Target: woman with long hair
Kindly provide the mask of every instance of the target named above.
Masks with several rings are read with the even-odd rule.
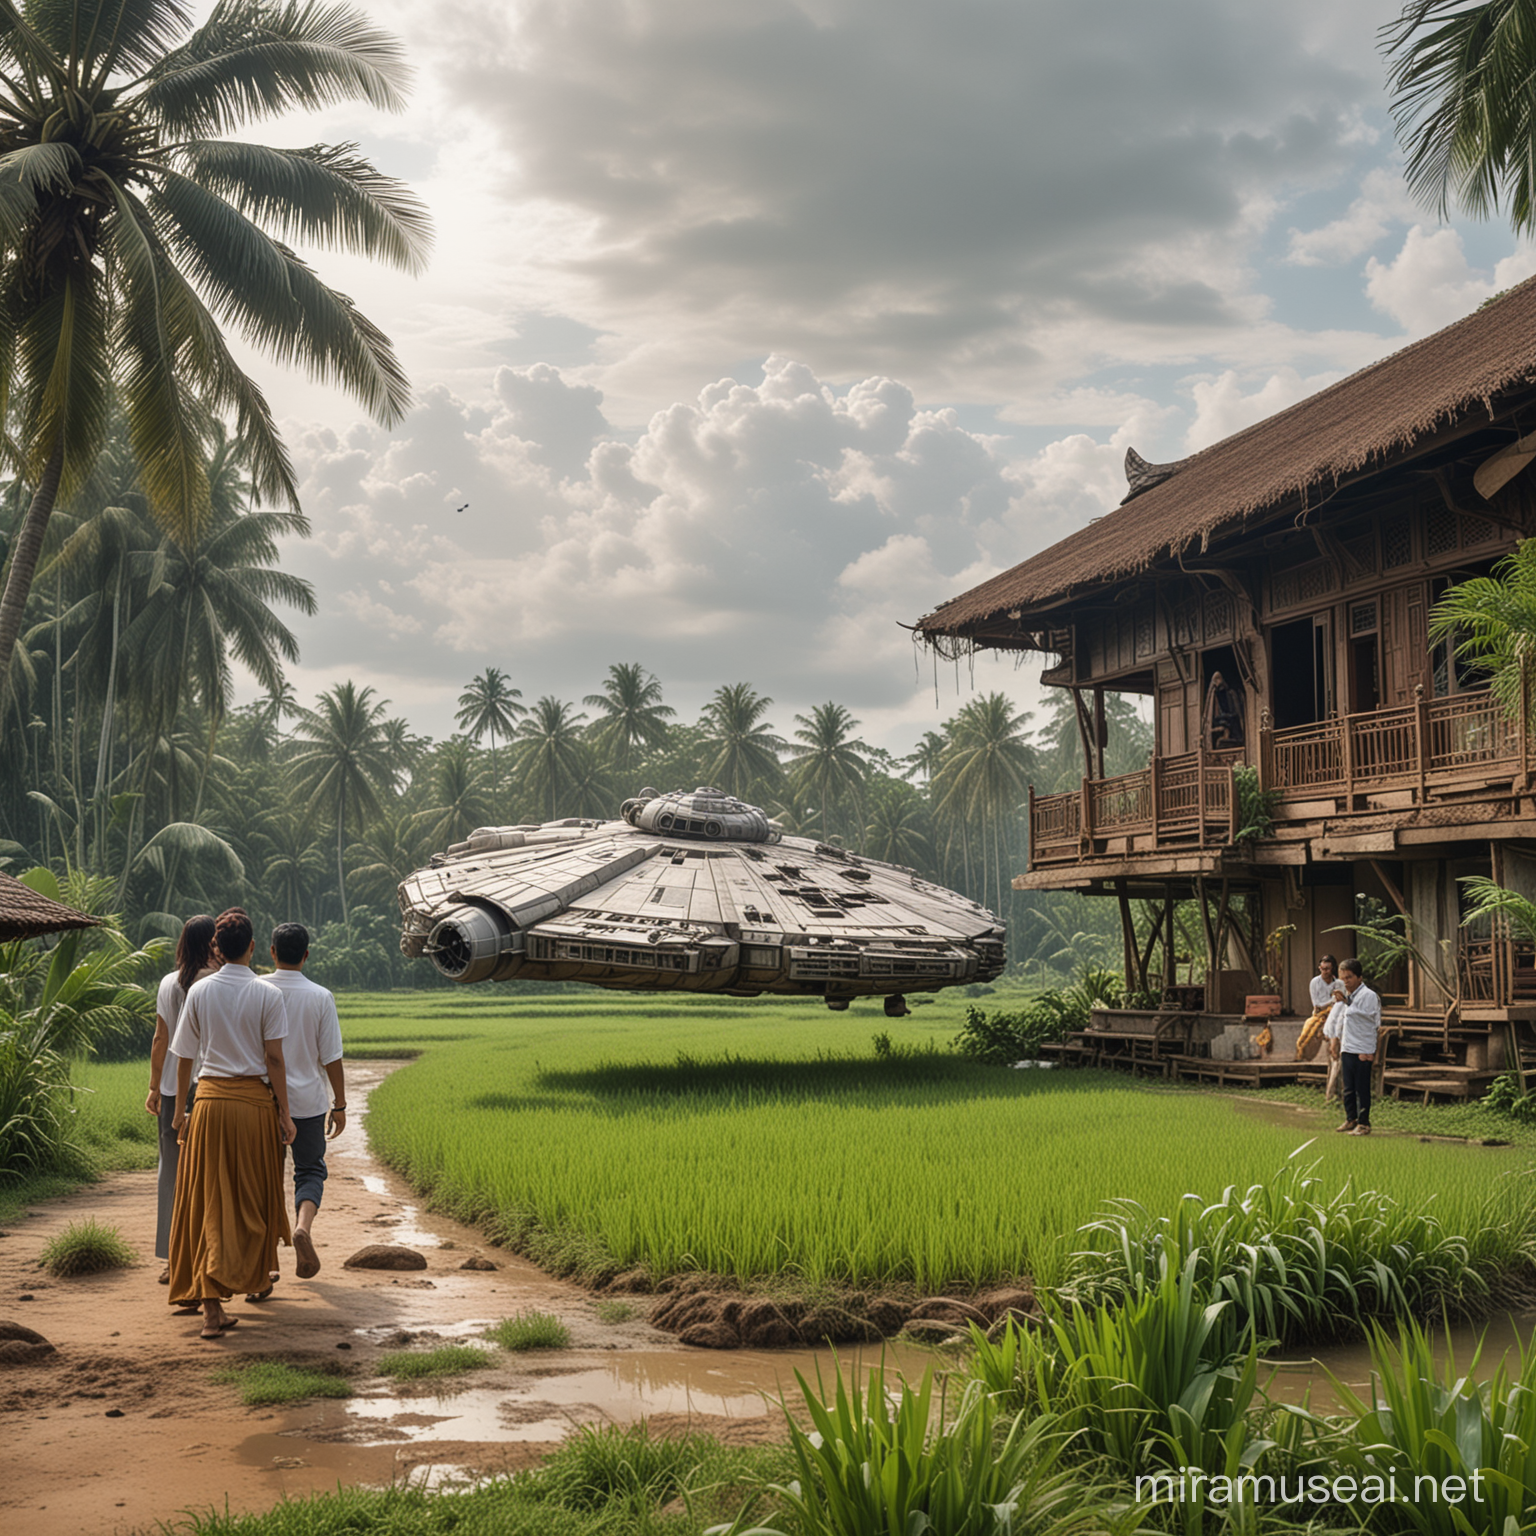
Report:
[[[177,1082],[177,1059],[169,1048],[184,1000],[193,982],[213,972],[221,962],[214,949],[215,918],[202,913],[185,921],[176,945],[174,970],[162,979],[157,995],[155,1028],[152,1046],[149,1090],[145,1103],[146,1112],[158,1117],[158,1146],[157,1217],[154,1256],[168,1261],[170,1225],[180,1149],[173,1120]],[[159,1278],[161,1284],[169,1284],[170,1270],[167,1262]]]
[[[292,1243],[283,1194],[284,1148],[294,1140],[295,1128],[289,1112],[283,1045],[288,1026],[282,993],[250,969],[255,947],[251,919],[238,907],[217,918],[214,941],[224,965],[189,988],[170,1047],[178,1058],[178,1085],[172,1120],[182,1141],[170,1235],[170,1300],[173,1307],[202,1306],[202,1339],[216,1339],[239,1320],[224,1311],[223,1302],[237,1292],[260,1293],[270,1288],[279,1243]],[[184,1107],[196,1066],[197,1091],[190,1117]]]

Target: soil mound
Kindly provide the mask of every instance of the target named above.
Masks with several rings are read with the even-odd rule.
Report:
[[[495,1263],[479,1255],[473,1255],[462,1262],[458,1267],[464,1271],[494,1272],[499,1268]]]
[[[56,1353],[55,1346],[42,1335],[31,1329],[14,1321],[0,1320],[0,1365],[32,1364],[47,1359]]]
[[[1004,1318],[1033,1318],[1038,1306],[1028,1286],[1001,1287],[969,1297],[933,1296],[918,1301],[857,1291],[815,1294],[806,1298],[745,1294],[722,1276],[697,1273],[667,1277],[655,1288],[662,1298],[650,1316],[653,1326],[676,1334],[682,1344],[703,1348],[791,1348],[858,1342],[868,1343],[903,1332],[937,1342],[967,1335],[972,1324],[984,1331],[999,1329]]]
[[[363,1269],[405,1271],[418,1271],[427,1269],[428,1265],[426,1258],[418,1252],[398,1245],[370,1244],[359,1250],[346,1260],[343,1267],[350,1269]]]

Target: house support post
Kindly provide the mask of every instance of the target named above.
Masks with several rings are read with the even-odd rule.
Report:
[[[1136,966],[1137,950],[1134,921],[1129,899],[1126,880],[1117,878],[1114,883],[1122,932],[1125,987],[1128,992],[1137,986]]]

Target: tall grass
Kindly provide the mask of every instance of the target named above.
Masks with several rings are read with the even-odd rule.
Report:
[[[1485,1383],[1474,1379],[1480,1353],[1459,1368],[1448,1336],[1443,1359],[1437,1361],[1430,1334],[1411,1321],[1391,1333],[1377,1326],[1371,1331],[1372,1383],[1365,1398],[1331,1377],[1347,1416],[1324,1427],[1336,1467],[1363,1480],[1391,1470],[1402,1498],[1389,1504],[1362,1504],[1353,1512],[1375,1529],[1413,1532],[1418,1536],[1467,1536],[1474,1531],[1507,1536],[1536,1529],[1536,1345],[1521,1351],[1514,1368],[1502,1360]],[[1445,1480],[1460,1479],[1462,1499],[1425,1496],[1456,1489]]]
[[[375,1149],[438,1205],[534,1252],[540,1262],[582,1273],[644,1265],[657,1276],[698,1266],[745,1279],[792,1270],[811,1282],[974,1286],[1027,1272],[1045,1286],[1072,1279],[1073,1234],[1119,1195],[1152,1212],[1175,1212],[1188,1190],[1263,1185],[1306,1133],[1241,1117],[1224,1098],[1151,1092],[1110,1073],[1011,1073],[920,1048],[952,1039],[965,1000],[943,998],[904,1021],[878,1020],[904,1050],[878,1055],[869,1042],[875,1015],[830,1017],[816,1005],[588,995],[521,1001],[512,988],[463,1001],[386,1000],[366,1014],[350,999],[344,1025],[378,1044],[428,1042],[428,1050],[374,1093],[369,1130]],[[1367,1158],[1373,1187],[1406,1210],[1433,1209],[1446,1233],[1467,1236],[1471,1253],[1516,1258],[1517,1237],[1499,1235],[1498,1211],[1516,1214],[1514,1193],[1489,1196],[1504,1168],[1529,1168],[1529,1152],[1334,1138],[1316,1149],[1316,1199],[1325,1205]]]
[[[1073,1536],[1132,1528],[1134,1512],[1114,1514],[1082,1482],[1057,1465],[1064,1436],[1050,1416],[1008,1418],[978,1380],[967,1384],[952,1415],[939,1403],[931,1370],[918,1385],[888,1393],[883,1370],[875,1369],[860,1392],[839,1378],[830,1403],[820,1379],[814,1389],[796,1373],[810,1430],[787,1418],[799,1478],[771,1489],[791,1513],[796,1536],[886,1536],[890,1533],[944,1533],[948,1536],[1008,1536],[1024,1530],[1035,1536]],[[748,1536],[778,1536],[778,1526],[761,1525]]]
[[[1186,1193],[1169,1214],[1156,1214],[1139,1201],[1121,1197],[1082,1230],[1090,1245],[1074,1254],[1066,1289],[1090,1305],[1133,1294],[1169,1269],[1194,1273],[1202,1297],[1229,1304],[1235,1325],[1275,1344],[1313,1341],[1358,1331],[1368,1319],[1427,1314],[1439,1310],[1472,1315],[1483,1309],[1512,1266],[1529,1260],[1536,1229],[1536,1206],[1523,1183],[1495,1184],[1471,1212],[1463,1205],[1449,1231],[1429,1199],[1358,1189],[1354,1177],[1331,1189],[1301,1148],[1269,1179],[1242,1190],[1231,1184],[1213,1202]]]

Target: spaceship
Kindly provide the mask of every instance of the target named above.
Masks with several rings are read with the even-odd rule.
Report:
[[[462,983],[521,980],[574,981],[627,990],[691,990],[747,997],[766,994],[822,996],[830,1009],[844,1010],[855,997],[882,996],[889,1016],[906,1014],[905,994],[992,980],[1005,968],[1004,929],[996,916],[967,897],[933,884],[913,871],[809,839],[786,836],[761,809],[710,787],[661,795],[648,787],[622,805],[620,820],[575,819],[477,830],[401,883],[402,952],[427,959],[445,976]]]

